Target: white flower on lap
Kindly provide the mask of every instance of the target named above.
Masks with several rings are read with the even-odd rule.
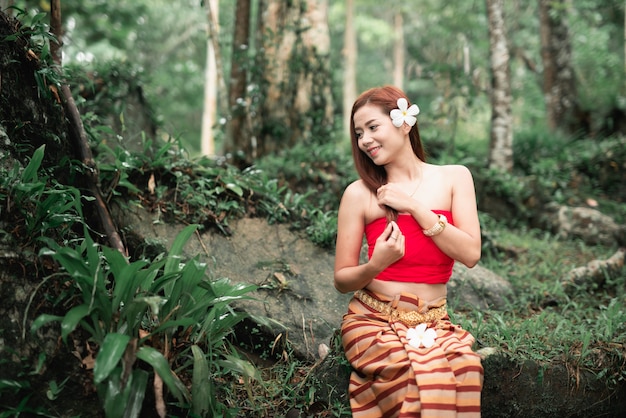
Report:
[[[413,328],[408,329],[407,334],[407,339],[412,347],[417,348],[423,347],[428,348],[434,345],[436,336],[436,330],[429,328],[427,328],[427,324],[423,323]]]

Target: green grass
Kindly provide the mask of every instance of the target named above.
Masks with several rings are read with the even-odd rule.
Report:
[[[517,258],[512,258],[490,255],[483,257],[481,264],[510,282],[516,295],[509,300],[510,306],[504,311],[477,311],[457,314],[461,324],[476,336],[482,345],[497,348],[517,361],[532,360],[543,364],[562,363],[573,369],[590,370],[613,384],[626,379],[622,347],[626,342],[626,267],[600,285],[596,284],[567,288],[563,286],[562,279],[569,270],[582,266],[591,260],[608,258],[618,249],[586,245],[579,241],[562,241],[542,231],[502,229],[498,231],[500,243],[518,249]]]

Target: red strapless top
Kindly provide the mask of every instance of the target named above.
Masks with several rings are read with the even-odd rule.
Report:
[[[407,214],[400,214],[396,222],[405,238],[405,255],[399,260],[389,266],[378,275],[376,279],[387,281],[410,282],[432,284],[443,284],[447,283],[452,273],[454,260],[439,249],[430,237],[424,236],[423,229],[413,217]],[[379,218],[365,226],[365,232],[368,244],[368,257],[371,257],[375,247],[376,241],[386,227],[387,223],[386,218]],[[449,223],[453,224],[451,211],[433,210],[434,213],[445,215]]]

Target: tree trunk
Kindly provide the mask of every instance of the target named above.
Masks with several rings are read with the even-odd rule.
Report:
[[[226,142],[224,146],[224,150],[225,154],[234,153],[237,149],[236,143],[245,143],[250,131],[250,127],[246,123],[248,115],[250,111],[250,104],[246,94],[246,90],[248,83],[247,67],[249,58],[250,42],[250,25],[251,9],[250,0],[237,0],[236,7],[233,38],[228,105],[229,107],[230,118],[227,128]]]
[[[397,11],[394,16],[394,35],[395,40],[394,45],[394,60],[393,83],[397,88],[403,89],[404,79],[405,57],[405,49],[403,25],[403,20],[402,11]]]
[[[573,118],[577,110],[578,112],[576,86],[572,64],[572,57],[570,36],[567,18],[569,4],[567,0],[539,0],[541,51],[543,67],[543,90],[546,106],[546,117],[548,128],[552,130],[560,130],[566,133],[573,133],[581,124]]]
[[[327,0],[294,0],[287,2],[280,0],[266,0],[261,2],[262,23],[261,32],[263,36],[261,46],[264,54],[259,54],[258,73],[261,78],[260,82],[262,102],[258,113],[253,116],[257,119],[251,126],[260,126],[259,132],[253,132],[249,140],[246,156],[250,161],[285,148],[290,148],[298,142],[327,141],[332,131],[332,119],[331,73],[329,67],[330,41],[327,19],[328,5]]]
[[[490,63],[492,75],[492,89],[491,94],[492,114],[490,136],[489,163],[490,168],[511,172],[513,168],[513,139],[511,106],[510,59],[504,22],[503,9],[503,0],[486,0],[487,7],[490,49]]]
[[[206,2],[207,12],[207,17],[208,37],[207,41],[204,94],[204,101],[201,132],[201,151],[203,155],[215,155],[215,150],[213,130],[216,120],[218,96],[218,66],[217,62],[218,46],[218,20],[219,6],[217,0],[210,0]]]
[[[358,50],[357,37],[353,22],[354,18],[354,0],[346,0],[346,23],[344,35],[344,47],[343,51],[344,61],[343,100],[343,118],[344,134],[350,139],[350,130],[351,124],[350,117],[353,104],[357,97],[356,74],[356,65]]]
[[[61,7],[60,0],[52,0],[50,3],[50,21],[51,33],[56,35],[56,42],[52,40],[50,42],[50,53],[54,61],[58,66],[62,66],[62,53],[63,33],[61,15]]]

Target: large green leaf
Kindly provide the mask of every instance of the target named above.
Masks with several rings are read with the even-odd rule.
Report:
[[[38,171],[44,156],[45,145],[42,145],[34,152],[33,156],[22,174],[22,183],[30,183],[37,180],[37,171]]]
[[[140,416],[149,376],[149,373],[140,369],[135,369],[131,375],[130,392],[123,418],[135,418]]]
[[[168,258],[165,266],[164,273],[166,274],[177,271],[179,270],[180,256],[181,258],[182,251],[185,245],[198,228],[198,225],[188,225],[178,234],[173,243],[170,249]]]
[[[152,334],[158,334],[162,332],[169,330],[173,331],[179,329],[180,327],[185,328],[189,327],[197,323],[195,319],[190,317],[184,317],[182,318],[165,322],[152,331]]]
[[[136,279],[139,271],[147,265],[146,261],[141,260],[130,263],[118,250],[103,246],[102,251],[113,277],[114,282],[112,306],[113,311],[119,309],[121,303],[128,304],[134,297],[137,286]]]
[[[66,342],[67,336],[73,331],[74,331],[79,322],[89,314],[89,306],[86,304],[82,304],[71,308],[63,318],[61,324],[62,335],[62,339]]]
[[[98,384],[105,380],[115,368],[118,364],[124,353],[130,339],[130,336],[116,333],[108,333],[105,337],[96,359],[94,369],[94,383]]]
[[[157,350],[151,347],[143,346],[137,352],[137,358],[141,359],[153,367],[156,373],[157,372],[173,395],[182,403],[190,398],[190,395],[187,389],[177,376],[173,372],[164,356]]]
[[[226,355],[224,360],[219,360],[218,364],[225,369],[233,373],[239,374],[249,379],[254,379],[260,381],[262,380],[259,370],[250,362],[233,355]]]
[[[121,367],[117,367],[105,382],[98,386],[100,395],[101,395],[106,418],[119,418],[123,416],[130,397],[131,392],[132,382],[128,382],[123,387],[121,377],[123,372]]]
[[[192,412],[199,416],[204,416],[204,413],[208,412],[212,398],[212,385],[209,379],[209,369],[206,356],[202,349],[196,345],[191,346],[193,357],[192,390]]]
[[[58,322],[62,321],[63,317],[61,316],[46,314],[42,314],[35,319],[31,325],[31,332],[34,333],[40,328],[48,323],[58,321]]]

